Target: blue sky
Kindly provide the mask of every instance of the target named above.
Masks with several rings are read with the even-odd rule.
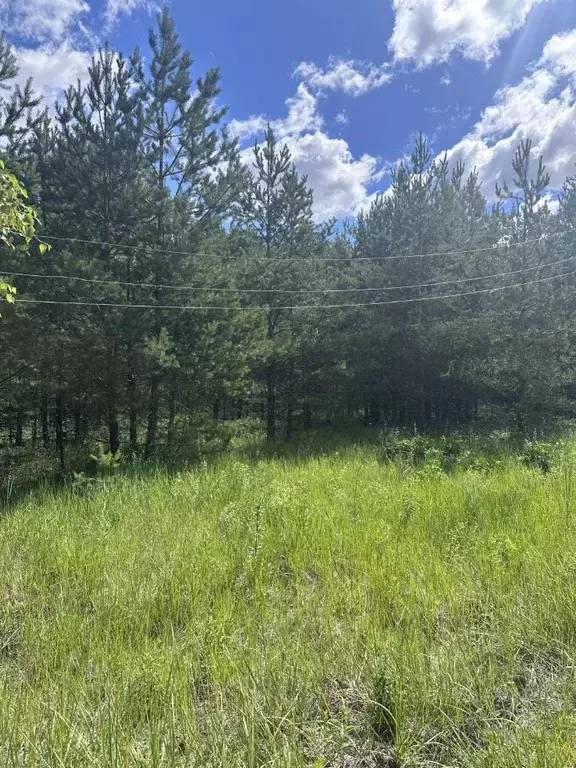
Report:
[[[172,0],[168,3],[177,22],[183,44],[194,55],[196,75],[217,64],[222,70],[223,102],[230,107],[229,118],[244,147],[250,147],[269,119],[314,187],[317,217],[354,215],[387,181],[386,169],[407,153],[417,131],[424,130],[437,153],[447,150],[453,160],[462,159],[479,169],[486,194],[491,195],[496,181],[510,177],[510,161],[518,140],[529,135],[550,166],[553,187],[558,187],[566,174],[576,170],[576,4],[571,0],[294,0],[288,3],[259,0],[204,2]],[[149,0],[0,0],[0,18],[18,52],[23,78],[31,74],[49,102],[57,97],[63,85],[84,74],[90,53],[108,37],[113,46],[128,52],[137,44],[146,49],[147,29],[153,21],[154,3]]]

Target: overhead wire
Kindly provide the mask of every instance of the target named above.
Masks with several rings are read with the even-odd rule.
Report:
[[[309,305],[277,306],[234,306],[208,305],[204,306],[194,305],[131,304],[127,303],[89,302],[73,300],[67,301],[40,299],[14,299],[13,303],[39,305],[82,306],[97,308],[143,309],[194,311],[264,311],[354,308],[407,304],[419,302],[441,300],[471,296],[518,288],[535,284],[551,281],[576,274],[576,270],[569,272],[545,277],[525,282],[470,291],[436,296],[429,296],[364,303],[315,304]]]
[[[144,251],[148,250],[153,253],[186,256],[190,258],[211,258],[215,257],[230,260],[245,260],[273,262],[277,261],[286,262],[302,261],[307,262],[325,262],[340,263],[366,261],[381,261],[405,259],[430,258],[440,256],[444,257],[465,254],[485,253],[497,249],[524,246],[551,239],[560,237],[576,231],[576,228],[570,228],[562,232],[542,235],[538,237],[517,242],[498,242],[486,247],[471,249],[465,247],[458,250],[413,254],[399,254],[391,256],[364,256],[356,257],[352,256],[336,257],[293,257],[289,256],[272,258],[268,256],[240,255],[195,252],[156,248],[148,244],[136,245],[117,243],[88,239],[52,236],[42,234],[42,240],[93,245],[112,249]]]
[[[530,267],[505,272],[417,284],[406,284],[402,285],[364,288],[360,287],[319,289],[245,288],[208,287],[196,286],[146,283],[92,278],[85,278],[80,276],[1,271],[7,277],[18,277],[34,279],[62,280],[75,281],[87,284],[107,285],[122,287],[132,287],[159,290],[194,291],[210,293],[236,293],[259,294],[265,293],[288,294],[292,295],[307,294],[366,293],[427,288],[500,278],[555,266],[572,261],[576,258],[575,254],[567,258]]]

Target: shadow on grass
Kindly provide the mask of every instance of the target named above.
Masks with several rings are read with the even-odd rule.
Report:
[[[29,447],[0,449],[0,516],[24,500],[32,497],[37,500],[66,488],[78,486],[83,482],[112,475],[139,478],[151,476],[160,472],[169,476],[215,461],[226,455],[231,455],[243,460],[254,462],[277,460],[303,462],[315,457],[326,456],[356,447],[378,446],[382,433],[381,428],[350,428],[345,430],[316,429],[296,433],[293,440],[270,443],[258,435],[237,440],[235,444],[222,443],[208,446],[198,451],[190,451],[182,446],[177,446],[172,450],[160,445],[156,458],[145,460],[139,452],[122,459],[115,471],[99,470],[94,468],[91,456],[95,445],[71,446],[66,454],[66,471],[61,471],[55,450]]]
[[[257,434],[229,441],[208,444],[193,452],[186,446],[176,444],[172,450],[160,445],[156,458],[147,461],[138,453],[122,459],[116,467],[94,467],[93,456],[94,445],[71,446],[67,455],[67,468],[65,472],[59,469],[55,452],[32,448],[10,449],[0,454],[0,516],[24,500],[32,498],[36,501],[66,488],[79,488],[112,475],[140,479],[160,473],[169,476],[215,461],[226,455],[254,463],[278,460],[291,463],[299,463],[357,449],[371,449],[377,458],[383,462],[401,458],[413,463],[422,463],[435,453],[448,458],[465,450],[475,455],[496,458],[518,454],[519,448],[518,442],[506,434],[454,431],[444,434],[434,431],[421,436],[407,431],[403,433],[378,426],[370,427],[349,426],[337,430],[327,427],[298,431],[290,441],[268,442]]]

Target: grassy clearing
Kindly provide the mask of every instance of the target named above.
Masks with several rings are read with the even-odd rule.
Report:
[[[418,467],[397,456],[393,462],[382,462],[382,448],[365,447],[318,455],[253,460],[231,456],[189,472],[143,478],[112,477],[103,484],[22,501],[0,521],[0,762],[1,766],[107,767],[147,766],[368,768],[381,766],[566,767],[575,763],[576,542],[571,461],[546,473],[510,458],[447,473],[432,458]]]

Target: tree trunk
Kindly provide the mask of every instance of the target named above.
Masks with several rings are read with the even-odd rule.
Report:
[[[25,418],[25,413],[22,405],[20,404],[17,409],[16,416],[15,447],[23,447],[23,430]]]
[[[74,408],[74,412],[73,416],[74,420],[74,443],[78,444],[82,442],[83,438],[83,431],[82,412],[81,407],[79,403],[77,403]]]
[[[60,468],[63,473],[66,470],[65,455],[65,444],[66,440],[65,427],[65,401],[63,393],[59,393],[56,397],[55,424],[56,434],[56,443],[60,464]]]
[[[273,365],[270,364],[267,368],[266,375],[266,408],[267,430],[267,437],[268,441],[275,441],[276,410],[276,402],[275,379]]]
[[[120,431],[118,417],[116,391],[112,381],[111,381],[108,396],[107,418],[109,439],[109,449],[112,454],[116,454],[120,447]]]
[[[49,411],[48,398],[43,394],[40,405],[40,416],[42,439],[43,447],[48,450],[50,446],[49,421]]]
[[[274,363],[269,361],[266,371],[266,410],[267,432],[267,441],[275,441],[276,419],[276,401],[275,376]],[[267,321],[267,336],[270,341],[274,336],[274,321],[269,311]]]
[[[136,379],[135,374],[131,372],[128,377],[127,384],[127,389],[129,412],[129,435],[130,447],[133,452],[137,449],[138,429],[138,409],[136,397]]]
[[[287,441],[291,441],[293,434],[293,412],[294,404],[293,400],[294,376],[294,363],[291,362],[288,373],[288,388],[287,397],[286,420],[286,426],[285,437]]]
[[[109,352],[109,360],[107,402],[107,416],[109,440],[109,449],[112,454],[116,454],[120,447],[120,430],[118,416],[118,397],[117,374],[118,361],[117,358],[117,345],[116,340],[112,340]]]
[[[38,434],[38,412],[37,407],[35,404],[33,415],[31,435],[32,444],[35,446],[37,442]]]
[[[304,428],[310,428],[312,424],[312,409],[310,401],[305,401],[303,404],[303,424]]]
[[[111,454],[116,454],[120,447],[120,432],[118,419],[115,402],[110,404],[108,413],[109,446]]]
[[[175,420],[177,393],[177,379],[176,375],[173,375],[170,389],[169,404],[167,435],[167,443],[169,447],[172,446],[173,441]]]
[[[118,411],[117,392],[114,367],[117,361],[113,358],[110,362],[112,369],[109,375],[107,399],[107,420],[109,440],[109,449],[112,454],[116,454],[120,447],[120,430],[118,416]]]
[[[158,420],[160,396],[160,377],[158,372],[153,372],[151,377],[150,386],[150,394],[147,429],[145,452],[145,459],[153,458],[156,450]]]

